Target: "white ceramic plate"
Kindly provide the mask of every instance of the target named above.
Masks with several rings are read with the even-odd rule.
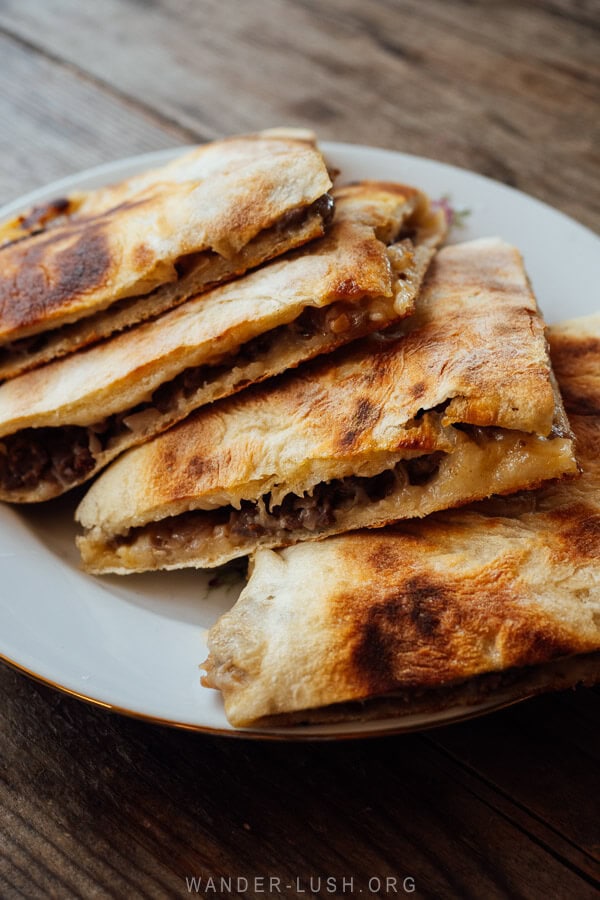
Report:
[[[116,710],[178,726],[207,731],[276,738],[355,736],[413,730],[485,712],[502,705],[499,697],[475,708],[457,708],[433,715],[410,716],[373,722],[262,731],[233,732],[225,718],[218,693],[201,687],[199,665],[206,656],[205,634],[218,616],[233,604],[241,587],[240,583],[214,584],[215,572],[153,573],[139,576],[94,578],[79,572],[72,517],[75,500],[69,496],[36,509],[0,507],[0,657],[30,674],[74,694]],[[464,227],[452,233],[452,241],[498,235],[521,248],[539,301],[548,322],[595,312],[599,306],[597,292],[600,281],[600,239],[576,222],[532,198],[476,174],[430,160],[372,148],[337,144],[324,144],[327,159],[341,171],[340,181],[368,178],[394,180],[420,186],[433,197],[450,195],[454,208],[471,210]],[[73,176],[30,194],[0,210],[0,221],[40,201],[117,181],[149,167],[163,164],[182,151],[176,149],[116,162]]]

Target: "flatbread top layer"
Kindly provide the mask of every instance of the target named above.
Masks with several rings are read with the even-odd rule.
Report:
[[[428,206],[424,197],[412,188],[362,183],[341,191],[331,232],[325,238],[230,283],[214,288],[155,319],[98,345],[18,377],[0,386],[0,437],[22,428],[96,423],[99,419],[150,399],[153,391],[186,367],[215,362],[255,336],[293,320],[306,307],[322,308],[338,301],[356,303],[367,298],[389,300],[395,308],[392,317],[386,309],[386,324],[414,312],[414,291],[402,291],[402,281],[397,281],[392,263],[403,255],[395,248],[388,249],[376,233],[397,231],[419,205]],[[423,218],[429,229],[423,240],[414,239],[418,248],[431,239],[434,230],[427,214]],[[438,240],[444,236],[442,226],[435,231]]]
[[[550,329],[553,364],[565,397],[583,471],[579,480],[552,484],[540,490],[492,500],[378,531],[358,532],[277,551],[261,550],[256,554],[251,578],[235,607],[210,630],[206,685],[222,690],[228,717],[234,725],[246,725],[275,716],[281,721],[314,721],[368,716],[371,699],[389,697],[388,715],[439,706],[434,693],[494,671],[510,681],[525,667],[537,667],[558,659],[600,651],[600,314]],[[539,676],[535,689],[554,686],[551,674]],[[494,691],[504,683],[496,679],[485,689]],[[594,660],[596,678],[600,677],[600,656]]]
[[[128,528],[193,509],[210,509],[277,490],[301,494],[317,483],[361,472],[362,464],[378,463],[380,471],[394,454],[415,455],[446,449],[455,429],[441,431],[422,412],[444,408],[442,426],[457,422],[549,435],[555,420],[556,402],[543,326],[517,250],[497,239],[485,239],[441,249],[430,268],[415,315],[408,319],[404,334],[395,339],[363,341],[293,373],[198,412],[162,436],[124,455],[94,484],[77,512],[85,528],[96,526],[111,533],[124,533]]]
[[[181,306],[91,348],[15,378],[0,386],[0,498],[15,502],[34,502],[51,498],[88,479],[126,449],[145,442],[185,418],[191,411],[234,393],[410,315],[428,265],[446,229],[442,214],[432,210],[426,196],[411,188],[370,182],[356,184],[337,193],[335,222],[326,237],[265,266],[240,279],[192,298]],[[412,236],[395,240],[406,231]]]
[[[178,180],[195,172],[194,164],[182,163],[178,179],[169,181],[147,179],[110,192],[113,201],[118,195],[119,205],[107,207],[109,200],[90,197],[88,206],[63,223],[0,248],[0,344],[45,331],[90,315],[128,297],[144,295],[179,278],[178,268],[190,260],[192,254],[213,253],[229,260],[261,232],[284,222],[286,229],[293,224],[285,217],[310,206],[326,194],[332,185],[320,152],[309,141],[278,137],[243,142],[243,152],[236,153],[232,142],[220,168],[214,150],[210,154],[211,165],[198,168],[196,180]]]
[[[132,197],[160,184],[178,184],[203,180],[215,174],[233,170],[262,154],[272,152],[275,141],[302,141],[315,146],[316,136],[312,131],[298,128],[274,128],[247,135],[234,136],[209,142],[193,148],[164,165],[144,171],[120,182],[85,191],[74,192],[42,203],[0,224],[0,248],[8,244],[68,222],[89,216],[97,216],[124,203]]]

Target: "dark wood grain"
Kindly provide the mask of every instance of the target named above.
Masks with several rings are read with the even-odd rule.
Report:
[[[82,12],[80,0],[56,0],[48,5],[35,0],[1,0],[0,27],[44,52],[57,55],[127,98],[155,109],[165,120],[202,135],[215,136],[288,122],[317,127],[323,138],[378,145],[437,158],[475,170],[530,192],[596,228],[600,227],[600,190],[597,177],[598,151],[597,107],[600,76],[597,32],[592,26],[592,4],[495,3],[484,0],[377,0],[366,5],[362,0],[305,0],[295,3],[279,0],[244,3],[184,0],[103,0],[101,17]]]
[[[0,189],[0,205],[29,190],[81,169],[131,155],[190,142],[190,136],[182,129],[164,124],[159,117],[154,117],[100,87],[92,80],[76,77],[68,66],[59,64],[31,51],[0,33]]]
[[[584,898],[599,896],[600,690],[582,690],[539,699],[478,720],[418,735],[332,744],[260,744],[175,731],[116,716],[61,695],[3,666],[0,672],[0,898],[155,898],[187,896],[186,876],[248,878],[249,889],[199,896],[359,896],[401,896],[402,878],[415,878],[415,896],[437,898]],[[131,154],[286,122],[313,126],[323,138],[386,146],[459,164],[515,185],[600,229],[597,116],[599,94],[598,7],[594,0],[527,0],[519,4],[486,0],[327,0],[251,0],[242,4],[226,0],[108,0],[95,4],[72,0],[0,0],[0,203],[70,171]],[[252,877],[279,877],[281,893],[258,889]],[[381,890],[368,892],[368,878],[381,878]],[[337,893],[328,892],[325,877],[336,878]],[[343,890],[343,879],[354,878],[354,891]]]
[[[583,850],[565,819],[581,810],[585,790],[592,791],[594,771],[586,768],[585,753],[568,753],[578,772],[564,771],[564,748],[548,740],[549,701],[541,699],[470,724],[444,729],[428,735],[334,744],[259,744],[183,733],[109,715],[29,682],[9,669],[2,670],[2,692],[12,700],[0,712],[4,751],[1,816],[18,869],[0,868],[11,896],[37,896],[35,888],[102,896],[165,896],[185,893],[185,875],[252,877],[271,874],[308,888],[310,876],[352,878],[366,890],[369,878],[414,877],[420,897],[593,897],[600,870],[589,843],[594,827],[591,805],[581,829]],[[554,829],[525,796],[542,777],[549,807],[563,821]],[[525,715],[532,738],[524,748],[517,742]],[[499,736],[509,735],[494,754]],[[587,739],[597,740],[590,725]],[[506,793],[506,780],[517,783]]]

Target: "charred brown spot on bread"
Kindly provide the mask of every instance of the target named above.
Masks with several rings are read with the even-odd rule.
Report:
[[[381,413],[381,409],[374,404],[369,398],[363,397],[358,400],[354,414],[351,421],[351,427],[343,433],[340,439],[340,445],[342,449],[347,450],[351,448],[359,437],[368,429],[374,426],[378,419]]]
[[[69,297],[79,292],[101,284],[112,263],[109,245],[105,231],[101,228],[93,228],[85,231],[73,246],[61,252],[58,258],[58,265],[60,276],[60,282],[56,287],[55,292],[50,293],[50,304],[56,299],[60,303],[65,294]]]
[[[398,352],[395,341],[390,344],[374,339],[370,341],[370,346],[372,350],[372,364],[367,371],[363,374],[362,378],[366,386],[374,392],[378,392],[381,384],[386,384],[393,378],[397,363]]]
[[[358,297],[364,292],[354,278],[348,278],[338,283],[334,291],[338,299],[350,299]]]
[[[413,398],[417,400],[424,396],[426,392],[427,388],[426,384],[422,381],[420,381],[411,386],[410,392]]]
[[[358,626],[352,653],[352,662],[359,679],[365,683],[369,694],[389,690],[400,683],[405,685],[412,680],[412,675],[406,675],[403,662],[403,652],[410,654],[426,640],[431,640],[435,645],[436,656],[447,642],[445,629],[441,627],[441,620],[452,601],[444,587],[420,575],[409,579],[400,592],[366,607],[364,621]]]
[[[566,554],[574,559],[581,558],[600,559],[600,515],[592,508],[582,503],[576,509],[572,507],[553,511],[549,515],[550,519],[560,527],[560,537]]]
[[[539,631],[534,633],[531,639],[531,645],[522,664],[534,664],[538,661],[543,662],[549,659],[554,659],[571,655],[573,652],[573,639],[559,631],[552,632],[548,631]]]
[[[449,683],[461,674],[462,668],[476,649],[488,669],[542,663],[578,652],[578,636],[539,612],[539,607],[529,608],[523,604],[518,588],[518,572],[502,572],[491,594],[477,578],[470,586],[451,579],[441,584],[422,571],[410,576],[391,593],[374,583],[372,590],[380,597],[363,595],[360,589],[340,596],[334,601],[336,620],[350,622],[352,631],[348,636],[350,667],[364,696],[418,686],[423,689]],[[382,582],[387,578],[399,581],[391,572],[402,565],[402,552],[387,557],[383,543],[369,561],[380,569]],[[587,648],[581,640],[581,652]],[[471,601],[465,604],[466,593]]]
[[[42,230],[47,224],[51,220],[67,212],[70,206],[70,202],[68,198],[61,197],[34,207],[27,215],[23,217],[19,224],[21,229],[28,232]]]
[[[140,270],[144,270],[150,267],[156,258],[155,254],[147,244],[141,243],[133,250],[133,265]]]
[[[359,679],[367,684],[366,693],[373,693],[388,690],[395,682],[395,664],[398,658],[399,644],[397,630],[398,610],[394,599],[373,606],[368,610],[366,620],[360,627],[359,635],[352,654],[352,662]]]
[[[375,574],[383,574],[394,570],[398,563],[398,558],[392,547],[386,544],[382,544],[377,546],[369,556],[369,567],[372,568]]]
[[[375,406],[368,398],[362,398],[358,401],[354,420],[357,428],[363,429],[374,423],[378,418],[381,412],[380,408]]]
[[[178,460],[176,449],[172,446],[167,446],[162,448],[160,455],[159,465],[162,473],[162,478],[169,478],[171,472],[177,468]]]
[[[49,271],[47,267],[48,248],[50,244],[63,239],[58,233],[50,232],[24,248],[17,279],[0,280],[0,307],[5,324],[17,326],[31,326],[43,321],[47,313],[66,304],[74,297],[99,286],[104,280],[112,265],[109,243],[104,228],[99,225],[88,228],[69,245],[58,251],[53,259],[53,268]]]
[[[186,474],[192,480],[200,479],[215,474],[218,470],[220,465],[219,460],[213,457],[208,458],[204,458],[200,456],[195,456],[188,462]]]
[[[447,600],[440,586],[434,585],[421,578],[415,578],[407,583],[407,592],[411,603],[410,614],[410,619],[419,633],[425,637],[430,637],[437,633],[439,629],[441,617],[447,604]]]

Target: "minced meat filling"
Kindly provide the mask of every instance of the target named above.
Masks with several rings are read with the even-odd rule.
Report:
[[[326,227],[331,223],[334,213],[334,201],[331,195],[325,194],[308,206],[290,210],[279,218],[269,230],[273,229],[278,232],[283,232],[289,229],[294,229],[298,227],[311,216],[315,214],[321,217],[324,226]]]
[[[334,202],[330,194],[325,194],[308,206],[288,211],[272,226],[259,235],[270,232],[278,234],[299,226],[315,214],[321,217],[324,227],[328,226],[332,219],[334,211]],[[25,357],[43,350],[49,342],[69,333],[69,323],[59,328],[47,330],[39,334],[18,339],[0,346],[0,363],[14,357]],[[217,256],[213,251],[201,251],[181,256],[174,264],[179,280],[190,274],[200,261],[208,256]],[[126,307],[135,304],[141,297],[136,296],[123,298],[110,305],[109,313],[113,314]],[[98,313],[86,318],[90,321],[97,318]],[[102,310],[99,315],[104,316],[107,310]],[[56,201],[64,204],[68,201]],[[27,222],[23,227],[29,227]],[[37,230],[46,230],[43,227]]]
[[[311,493],[301,497],[293,494],[287,494],[279,505],[271,507],[269,494],[258,502],[242,501],[240,510],[231,508],[228,524],[231,534],[245,537],[254,535],[259,536],[271,531],[290,531],[304,530],[313,532],[324,530],[336,522],[336,511],[349,509],[364,501],[377,502],[393,492],[399,474],[393,470],[387,470],[377,475],[370,477],[351,476],[318,484]]]
[[[349,329],[358,330],[369,316],[369,310],[365,307],[339,302],[324,308],[306,307],[298,318],[288,324],[279,326],[253,338],[242,345],[233,353],[221,359],[218,364],[207,364],[188,368],[171,380],[160,386],[154,393],[150,405],[165,413],[176,407],[178,396],[188,399],[205,383],[236,367],[243,367],[267,355],[286,332],[296,339],[308,340],[317,335],[338,334]]]
[[[239,536],[261,535],[268,532],[305,530],[313,532],[324,530],[335,523],[337,511],[346,512],[356,506],[378,502],[390,495],[397,487],[406,484],[423,485],[436,473],[445,454],[439,451],[417,458],[397,463],[395,467],[370,477],[351,476],[318,484],[310,493],[300,497],[293,494],[286,495],[280,505],[270,507],[270,494],[256,502],[242,501],[240,510],[232,508],[228,523],[230,534]]]
[[[50,479],[64,485],[75,483],[86,477],[94,469],[95,461],[90,444],[90,437],[86,428],[73,426],[62,428],[27,429],[0,442],[0,482],[5,490],[33,489],[43,480]]]
[[[148,420],[158,421],[169,413],[176,410],[180,399],[187,400],[208,382],[217,378],[237,366],[243,367],[266,355],[286,330],[296,338],[308,339],[316,334],[325,335],[342,327],[340,323],[354,329],[359,328],[369,314],[368,308],[358,305],[354,308],[349,304],[339,302],[320,309],[307,308],[291,323],[277,327],[248,341],[234,352],[217,363],[190,367],[155,390],[150,401],[110,416],[87,428],[82,426],[47,427],[25,429],[0,441],[0,484],[7,490],[33,489],[43,479],[65,485],[74,484],[85,478],[95,467],[97,455],[112,447],[118,438],[142,428]]]
[[[210,511],[191,511],[130,530],[127,535],[115,538],[112,543],[114,548],[133,544],[142,533],[156,550],[168,550],[178,546],[192,546],[192,538],[200,523],[211,526],[215,536],[227,538],[233,543],[269,535],[305,531],[316,533],[324,531],[336,523],[341,513],[347,513],[356,506],[379,502],[407,484],[423,484],[426,471],[428,480],[437,472],[444,453],[439,451],[416,459],[397,463],[394,467],[370,477],[351,476],[317,484],[311,492],[300,496],[291,493],[285,496],[280,504],[271,506],[271,494],[266,494],[257,501],[242,501],[239,509],[229,506]]]

